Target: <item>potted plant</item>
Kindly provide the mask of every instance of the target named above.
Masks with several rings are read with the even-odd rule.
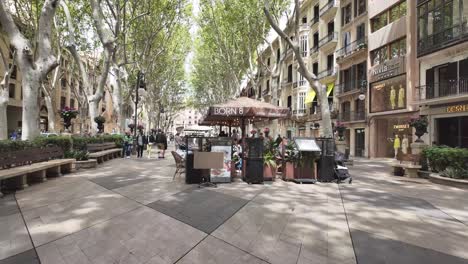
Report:
[[[133,124],[129,124],[128,127],[130,130],[132,134],[135,127],[135,125]]]
[[[94,118],[94,120],[97,124],[97,127],[99,131],[99,133],[102,133],[104,129],[104,124],[106,120],[105,117],[101,116],[98,116]]]
[[[255,138],[255,136],[257,132],[254,128],[253,130],[250,131],[252,139],[254,136]]]
[[[426,116],[417,116],[419,117],[414,117],[410,119],[409,123],[410,127],[412,127],[416,129],[415,134],[418,138],[415,142],[425,142],[419,138],[422,137],[426,132],[427,134],[428,120]]]
[[[63,119],[64,123],[65,131],[69,131],[69,127],[71,126],[71,120],[77,116],[78,115],[78,111],[73,108],[66,107],[61,110],[60,114]]]
[[[297,150],[293,141],[290,141],[285,147],[284,159],[285,165],[283,176],[284,180],[290,180],[294,179],[295,173],[295,168],[297,165],[299,161],[299,153]]]
[[[338,141],[344,141],[344,132],[346,129],[346,127],[340,122],[336,122],[335,128],[335,132],[336,130],[338,134]]]
[[[277,166],[276,159],[277,150],[275,142],[271,140],[266,140],[264,146],[264,153],[263,157],[264,163],[264,180],[274,180],[276,175]]]
[[[140,132],[143,131],[144,127],[144,126],[140,124],[140,125],[137,126],[137,128]]]

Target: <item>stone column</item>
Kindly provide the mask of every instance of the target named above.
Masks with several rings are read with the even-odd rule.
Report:
[[[349,146],[350,152],[350,156],[355,156],[355,132],[356,132],[354,128],[350,128],[350,135],[349,142],[350,142]]]

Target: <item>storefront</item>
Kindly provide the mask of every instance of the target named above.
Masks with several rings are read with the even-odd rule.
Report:
[[[444,145],[452,147],[459,147],[468,148],[468,100],[463,102],[443,105],[431,106],[421,111],[421,112],[429,117],[429,138],[433,145]]]
[[[407,104],[408,91],[407,86],[407,76],[405,70],[405,57],[391,60],[373,67],[369,71],[369,78],[370,86],[369,90],[370,134],[370,141],[369,151],[371,157],[384,157],[393,158],[399,153],[411,153],[410,144],[413,142],[412,129],[409,125],[409,120],[414,114],[409,108]],[[356,143],[363,138],[358,138],[363,131],[361,130],[354,134]]]

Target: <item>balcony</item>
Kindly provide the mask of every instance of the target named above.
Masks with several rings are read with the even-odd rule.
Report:
[[[349,59],[354,57],[358,54],[364,54],[367,50],[367,40],[366,38],[362,38],[360,39],[355,41],[340,49],[336,52],[337,59],[337,63],[338,62],[342,63],[345,59]]]
[[[338,120],[341,122],[355,122],[364,121],[366,118],[366,112],[364,111],[347,111],[343,112],[340,112],[338,116]]]
[[[306,109],[295,109],[297,110],[293,110],[293,115],[298,116],[304,116],[306,113],[307,112]]]
[[[443,83],[436,83],[428,84],[421,86],[415,88],[418,90],[419,97],[419,101],[429,101],[435,99],[440,100],[438,99],[443,99],[452,97],[463,96],[468,96],[468,79],[459,79],[457,80],[449,80]]]
[[[262,96],[265,96],[263,97],[268,96],[270,95],[270,89],[266,89],[262,91]]]
[[[336,46],[338,39],[338,33],[336,32],[332,32],[323,38],[319,40],[318,47],[322,49],[327,49],[333,46]],[[332,45],[333,44],[335,45]]]
[[[338,96],[353,94],[357,92],[364,92],[364,94],[367,90],[367,82],[366,78],[361,80],[353,80],[346,82],[341,83],[337,85],[336,84],[336,89]]]
[[[320,72],[317,74],[317,78],[320,79],[334,75],[336,73],[334,68],[329,68],[325,70]]]
[[[318,27],[319,22],[318,24],[319,20],[319,16],[315,16],[317,17],[312,18],[310,22],[311,29],[316,27],[317,25]]]
[[[327,20],[335,15],[339,5],[339,1],[337,0],[329,0],[327,4],[326,4],[321,8],[320,9],[319,14],[322,19]]]
[[[312,58],[316,58],[318,54],[318,48],[320,47],[316,46],[313,46],[310,50],[310,55]]]
[[[449,46],[468,40],[468,27],[466,21],[461,24],[455,25],[451,27],[418,40],[418,49],[417,51],[418,57],[431,53]]]

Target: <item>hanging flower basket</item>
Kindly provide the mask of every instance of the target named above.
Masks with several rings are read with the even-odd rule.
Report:
[[[129,124],[128,127],[131,131],[132,134],[135,127],[135,125],[133,124]]]
[[[142,125],[138,125],[137,128],[140,132],[141,131],[144,129],[144,126]]]
[[[420,139],[426,132],[427,134],[428,120],[426,116],[417,116],[419,117],[414,117],[409,120],[409,126],[415,128],[415,134],[418,138],[415,142],[424,142],[424,141]]]

